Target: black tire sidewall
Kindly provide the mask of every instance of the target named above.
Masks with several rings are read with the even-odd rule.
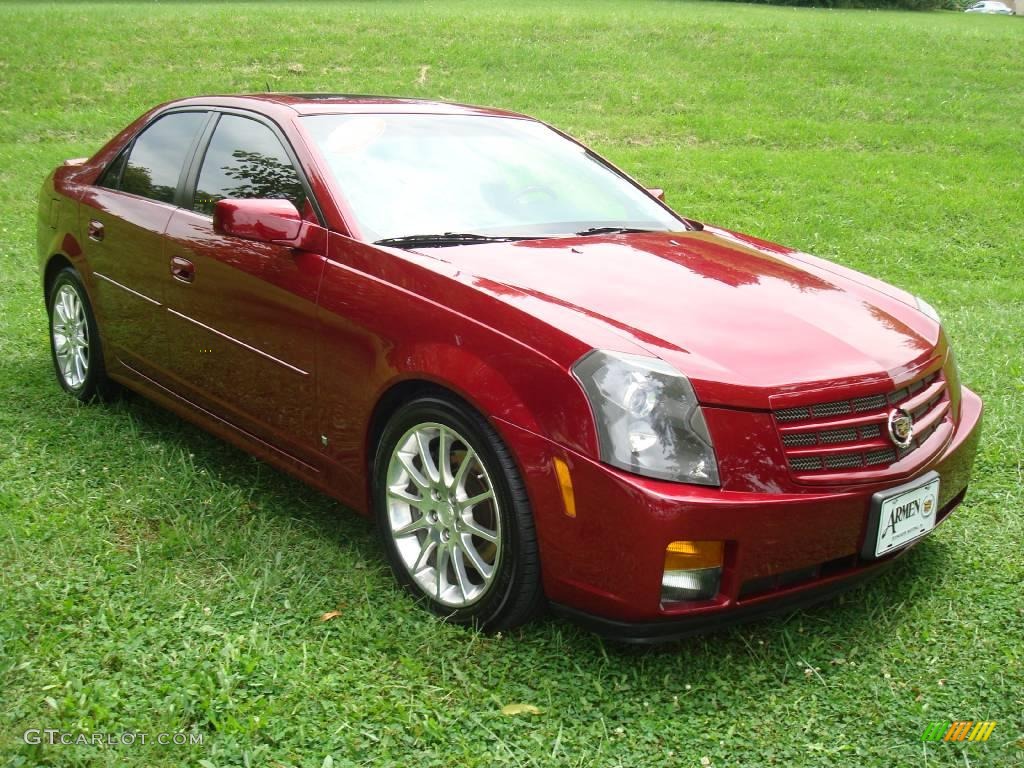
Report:
[[[98,327],[87,292],[77,272],[69,266],[58,273],[50,287],[48,301],[49,330],[51,357],[57,379],[62,388],[71,395],[84,402],[91,401],[99,395],[106,378],[102,346],[99,335]],[[61,371],[55,347],[53,330],[55,302],[60,289],[63,285],[70,285],[76,293],[83,307],[89,335],[89,363],[85,379],[80,388],[73,388],[68,385]]]
[[[400,408],[389,421],[378,442],[373,465],[373,507],[379,535],[390,565],[399,583],[433,612],[454,623],[474,624],[484,629],[499,628],[510,618],[508,610],[521,590],[535,587],[524,583],[523,562],[524,545],[535,547],[531,512],[524,492],[515,493],[512,486],[522,489],[515,466],[510,466],[510,455],[493,429],[481,416],[465,406],[439,396],[425,396],[417,399]],[[452,428],[470,442],[485,466],[497,498],[502,532],[502,557],[495,580],[484,597],[472,605],[457,609],[439,603],[424,592],[408,572],[391,537],[386,498],[387,474],[391,454],[399,439],[412,427],[426,422],[436,422]],[[509,469],[517,476],[509,478]],[[498,453],[505,457],[504,463]]]

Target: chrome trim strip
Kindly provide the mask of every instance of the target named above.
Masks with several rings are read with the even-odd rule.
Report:
[[[130,288],[101,273],[93,271],[93,275],[110,283],[133,295],[157,306],[163,306],[160,302],[152,298]]]
[[[205,324],[189,316],[168,307],[167,311],[204,329],[238,345],[265,358],[296,372],[302,375],[310,375],[307,371],[290,364],[235,338]]]

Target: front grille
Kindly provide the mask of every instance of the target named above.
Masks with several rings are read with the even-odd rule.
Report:
[[[949,416],[949,402],[945,380],[939,370],[893,391],[845,400],[833,401],[775,410],[774,415],[790,468],[796,474],[828,473],[851,470],[884,468],[907,456],[924,443]],[[891,411],[898,406],[910,413],[915,425],[913,441],[905,448],[897,447],[889,436],[888,421]]]
[[[872,451],[868,451],[865,455],[865,463],[867,466],[886,465],[893,463],[896,459],[896,450],[893,448],[885,448]]]

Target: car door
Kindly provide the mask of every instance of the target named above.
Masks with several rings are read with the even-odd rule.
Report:
[[[242,114],[222,113],[206,133],[188,182],[191,203],[173,214],[166,230],[165,279],[170,333],[169,358],[178,391],[212,413],[300,460],[316,463],[315,378],[316,301],[325,262],[324,255],[272,243],[252,241],[216,233],[211,215],[217,200],[248,198],[289,199],[311,220],[317,221],[306,183],[283,136],[270,123]]]
[[[160,116],[141,131],[110,164],[93,187],[84,195],[80,212],[81,242],[93,279],[93,298],[110,353],[122,362],[152,378],[161,379],[165,338],[163,327],[167,266],[163,254],[163,234],[179,200],[187,165],[210,114],[206,110],[174,112]]]

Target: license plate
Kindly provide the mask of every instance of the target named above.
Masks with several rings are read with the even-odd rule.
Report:
[[[935,525],[939,499],[939,475],[932,472],[913,482],[877,493],[872,498],[870,523],[863,554],[867,556],[880,557],[901,548],[931,531]]]

